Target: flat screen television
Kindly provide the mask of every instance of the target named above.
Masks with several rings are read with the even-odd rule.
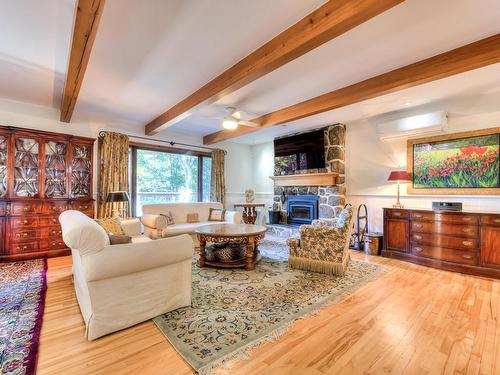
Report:
[[[301,173],[317,171],[325,168],[324,129],[318,130],[286,137],[278,138],[274,140],[275,167],[274,172],[275,175],[287,175]]]

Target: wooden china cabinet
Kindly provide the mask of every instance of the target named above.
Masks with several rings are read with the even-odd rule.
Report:
[[[63,134],[0,126],[0,261],[6,261],[51,256],[68,255],[70,252],[63,242],[58,217],[61,212],[68,209],[79,210],[94,218],[93,181],[93,149],[94,139]]]

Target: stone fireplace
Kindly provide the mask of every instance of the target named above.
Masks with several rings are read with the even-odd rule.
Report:
[[[345,134],[346,128],[344,124],[335,124],[325,128],[325,165],[328,172],[333,172],[338,174],[335,185],[287,186],[274,186],[274,202],[281,202],[283,196],[285,200],[282,204],[283,217],[289,214],[288,205],[290,196],[297,196],[312,195],[317,196],[318,206],[318,218],[329,218],[336,217],[345,204]]]

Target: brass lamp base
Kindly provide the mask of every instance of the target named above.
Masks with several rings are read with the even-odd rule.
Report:
[[[397,208],[401,209],[405,207],[403,205],[400,201],[400,185],[398,181],[397,188],[397,201],[394,205],[393,203],[393,208]]]

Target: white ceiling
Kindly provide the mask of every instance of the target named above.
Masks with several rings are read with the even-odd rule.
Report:
[[[87,70],[73,117],[73,121],[142,127],[148,122],[322,4],[324,0],[217,0],[107,0]],[[261,115],[500,32],[500,0],[407,0],[401,4],[211,105],[202,107],[170,129],[176,132],[197,135],[205,135],[220,129],[220,120],[227,105],[237,106],[249,117]],[[69,49],[75,4],[75,0],[17,0],[0,2],[0,97],[57,108],[60,104]],[[238,138],[238,142],[253,144],[266,141],[277,135],[335,122],[348,122],[401,110],[404,102],[411,101],[415,111],[446,105],[459,110],[458,105],[470,107],[474,103],[487,103],[500,92],[500,68],[499,64],[364,102]],[[488,111],[492,104],[473,105],[474,111]]]

